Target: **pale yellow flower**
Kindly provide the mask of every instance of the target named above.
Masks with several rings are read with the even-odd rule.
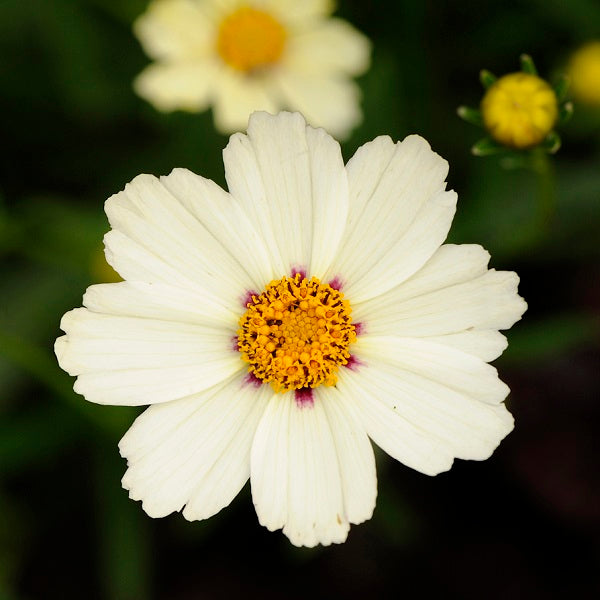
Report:
[[[347,22],[330,16],[334,6],[327,0],[296,1],[290,0],[154,0],[134,24],[134,30],[148,55],[156,61],[144,70],[133,83],[137,93],[162,111],[182,110],[200,113],[212,106],[216,129],[227,133],[245,129],[251,112],[259,109],[274,113],[283,107],[301,111],[312,125],[325,127],[338,137],[346,137],[362,118],[359,105],[360,89],[351,78],[366,71],[370,60],[370,41]]]

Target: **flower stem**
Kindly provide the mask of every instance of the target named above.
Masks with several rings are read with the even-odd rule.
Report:
[[[555,214],[556,206],[556,184],[554,166],[548,154],[539,147],[532,152],[530,166],[531,170],[537,175],[537,224],[539,233],[542,234],[547,231]]]

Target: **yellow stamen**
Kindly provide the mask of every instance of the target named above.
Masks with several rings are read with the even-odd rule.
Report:
[[[283,26],[273,17],[264,11],[248,7],[241,7],[224,19],[220,25],[217,43],[217,50],[222,59],[230,66],[239,71],[247,72],[276,63],[282,55],[286,39],[286,32]]]
[[[519,72],[500,77],[487,91],[482,101],[481,108],[484,124],[494,139],[504,145],[520,149],[532,147],[542,142],[551,131],[557,119],[558,111],[556,95],[549,85],[543,80],[535,75]]]
[[[351,307],[341,292],[315,278],[308,279],[297,273],[294,277],[286,277],[271,282],[261,294],[253,297],[240,321],[240,329],[238,333],[238,347],[244,361],[250,363],[249,372],[261,381],[270,383],[276,392],[285,392],[289,390],[336,384],[338,366],[347,364],[350,357],[348,347],[356,338],[355,329],[351,319]]]

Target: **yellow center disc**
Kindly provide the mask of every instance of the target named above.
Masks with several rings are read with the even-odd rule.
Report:
[[[240,329],[238,333],[238,347],[243,359],[250,364],[249,371],[260,381],[271,384],[277,392],[335,384],[337,380],[337,370],[340,365],[346,365],[351,357],[348,348],[357,336],[350,316],[351,310],[348,302],[339,291],[313,277],[309,280],[300,274],[269,283],[261,295],[254,295],[240,321]]]
[[[247,72],[276,63],[281,56],[284,49],[286,38],[286,32],[283,26],[268,13],[249,7],[241,7],[223,20],[220,26],[217,43],[217,50],[224,62],[238,71]]]

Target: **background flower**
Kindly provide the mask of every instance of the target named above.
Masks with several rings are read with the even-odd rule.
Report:
[[[369,66],[370,42],[346,21],[329,17],[334,5],[328,0],[298,2],[294,0],[226,0],[153,0],[145,13],[135,21],[134,30],[147,53],[156,62],[145,69],[135,82],[135,90],[160,110],[167,111],[179,109],[197,112],[212,106],[216,128],[226,133],[245,129],[251,112],[262,109],[273,113],[282,108],[301,110],[313,125],[324,127],[339,137],[347,137],[350,130],[360,122],[360,90],[351,78],[364,72]]]
[[[600,514],[600,471],[597,435],[600,425],[597,371],[599,335],[600,121],[577,105],[573,119],[561,131],[563,146],[555,157],[557,209],[546,230],[536,229],[536,176],[525,170],[506,171],[494,160],[475,159],[467,150],[482,134],[455,116],[456,106],[482,96],[476,75],[483,66],[498,74],[512,72],[522,51],[534,55],[540,74],[562,70],[572,50],[598,35],[599,3],[590,0],[507,3],[503,0],[484,0],[476,5],[401,1],[375,3],[342,0],[337,13],[373,40],[372,66],[362,79],[364,119],[341,148],[346,161],[360,145],[386,132],[395,140],[418,132],[452,165],[448,187],[461,193],[449,243],[481,243],[492,255],[491,267],[518,271],[528,315],[509,332],[510,345],[495,364],[512,391],[507,403],[518,425],[487,462],[458,462],[450,472],[430,479],[378,453],[379,494],[374,518],[352,531],[345,545],[304,551],[257,525],[248,487],[224,512],[205,522],[188,523],[178,515],[151,520],[120,486],[124,466],[116,446],[140,409],[92,405],[72,392],[72,379],[58,368],[52,350],[61,314],[80,303],[82,289],[97,281],[89,266],[107,226],[102,201],[139,173],[168,173],[178,164],[226,186],[220,152],[227,140],[215,131],[210,113],[158,112],[131,91],[131,81],[149,63],[130,27],[147,6],[146,0],[3,0],[0,4],[0,102],[5,153],[0,164],[0,520],[0,596],[22,599],[140,598],[249,597],[385,597],[397,593],[400,580],[404,595],[479,599],[503,600],[518,593],[534,600],[596,597]]]
[[[570,79],[572,93],[576,100],[592,106],[600,106],[600,41],[596,40],[588,43],[577,49],[571,57],[568,66],[568,72]]]

